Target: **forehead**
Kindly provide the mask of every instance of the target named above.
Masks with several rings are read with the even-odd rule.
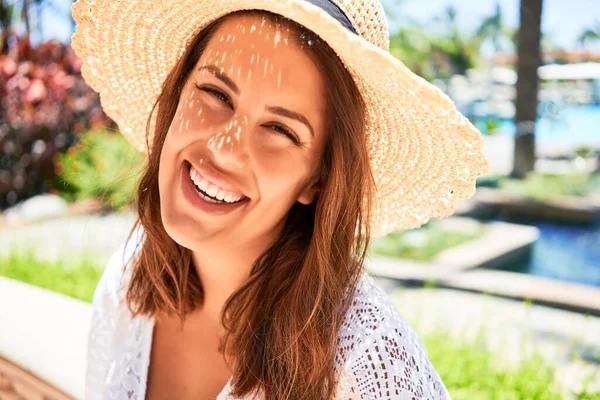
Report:
[[[299,33],[284,23],[277,23],[271,18],[256,14],[230,16],[220,25],[211,38],[197,66],[214,65],[235,82],[240,88],[257,89],[271,94],[278,93],[292,93],[300,99],[309,99],[319,106],[324,92],[324,84],[322,76],[313,58],[301,44]]]
[[[245,39],[251,42],[260,41],[273,48],[278,48],[282,41],[285,46],[299,34],[281,17],[277,17],[278,21],[275,20],[275,16],[260,13],[259,11],[250,13],[232,14],[226,17],[219,27],[216,35],[219,43],[228,42],[234,43],[236,40]]]

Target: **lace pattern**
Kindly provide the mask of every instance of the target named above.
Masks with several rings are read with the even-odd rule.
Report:
[[[388,296],[368,274],[364,273],[361,281],[357,288],[338,335],[338,348],[334,361],[334,366],[337,378],[336,400],[392,399],[396,400],[450,400],[450,396],[436,371],[428,359],[425,347],[416,333],[401,316]],[[89,333],[88,354],[86,376],[86,399],[144,400],[145,395],[154,321],[145,317],[132,318],[124,302],[124,296],[128,274],[126,266],[137,248],[128,243],[117,250],[109,262],[94,294],[91,329]],[[230,380],[218,396],[217,400],[234,400],[229,396]],[[135,240],[141,239],[138,233]]]
[[[112,400],[128,399],[135,400],[144,400],[147,374],[148,370],[152,330],[153,326],[152,322],[140,318],[136,318],[131,322],[129,331],[125,340],[125,345],[123,349],[115,363],[115,368],[109,379],[111,383],[107,397]]]
[[[405,399],[415,400],[444,399],[450,400],[450,396],[441,379],[428,359],[424,345],[416,333],[401,316],[388,296],[366,272],[356,291],[353,301],[346,314],[345,320],[338,335],[338,354],[335,362],[343,366],[337,390],[337,399]]]

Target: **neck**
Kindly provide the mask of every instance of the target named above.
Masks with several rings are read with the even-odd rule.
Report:
[[[258,238],[250,242],[242,243],[236,242],[230,239],[208,242],[197,248],[192,253],[192,260],[197,272],[204,291],[204,302],[200,312],[205,315],[212,318],[220,318],[224,306],[227,299],[247,282],[250,276],[252,267],[256,261],[276,239],[280,233],[281,228],[269,235]]]

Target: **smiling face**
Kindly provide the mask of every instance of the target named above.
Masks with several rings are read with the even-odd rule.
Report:
[[[192,250],[199,244],[214,240],[227,240],[228,244],[270,241],[279,234],[290,208],[297,202],[308,204],[315,201],[319,186],[315,179],[325,145],[325,84],[317,66],[306,50],[302,48],[297,33],[268,19],[255,15],[235,15],[228,18],[217,28],[182,89],[178,106],[164,141],[159,163],[159,188],[162,220],[166,231],[177,243]]]

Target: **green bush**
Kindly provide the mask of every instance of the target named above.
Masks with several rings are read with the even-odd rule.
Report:
[[[427,261],[431,259],[441,252],[452,247],[474,239],[481,236],[484,232],[486,228],[482,227],[478,232],[471,233],[459,232],[440,228],[434,224],[428,223],[417,230],[403,231],[397,231],[380,238],[373,239],[368,250],[371,254],[394,258],[401,258],[410,259],[418,261]]]
[[[8,255],[0,258],[0,275],[9,278],[54,291],[78,299],[91,303],[95,288],[102,274],[103,270],[88,258],[77,260],[43,261],[36,258],[32,251],[24,254],[12,249]]]
[[[86,132],[77,144],[58,156],[55,165],[56,175],[55,185],[60,196],[69,201],[88,199],[100,199],[107,207],[115,209],[134,203],[136,187],[144,164],[143,155],[138,151],[120,134],[102,130]]]
[[[502,125],[502,121],[498,119],[492,118],[488,119],[486,119],[484,123],[485,125],[485,130],[486,134],[490,135],[494,135],[498,132]]]
[[[482,187],[494,188],[498,188],[500,184],[503,180],[507,179],[506,175],[491,174],[487,174],[482,176],[478,178],[476,182],[476,186],[477,188]]]
[[[590,146],[579,146],[581,147],[577,147],[574,151],[574,154],[579,157],[589,157],[593,156],[594,152],[596,149],[594,147]]]

